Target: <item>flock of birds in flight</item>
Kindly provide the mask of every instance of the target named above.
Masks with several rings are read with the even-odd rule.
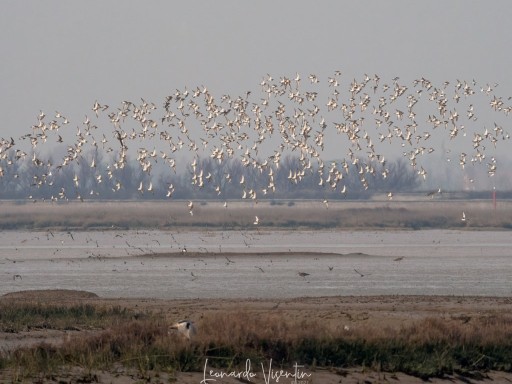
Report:
[[[289,183],[298,184],[308,175],[316,174],[319,186],[347,194],[347,186],[344,181],[350,170],[355,169],[362,187],[367,189],[372,177],[378,174],[385,179],[389,174],[386,157],[378,149],[385,145],[395,145],[421,179],[426,179],[428,172],[423,166],[424,157],[438,150],[434,134],[449,142],[466,137],[467,149],[456,154],[457,164],[463,169],[470,164],[484,164],[490,177],[497,173],[497,161],[492,152],[500,142],[510,139],[510,134],[501,122],[479,122],[479,107],[485,116],[495,112],[501,120],[512,112],[511,97],[504,98],[494,93],[499,84],[479,84],[475,81],[455,80],[436,85],[423,76],[406,85],[398,77],[386,82],[376,75],[349,80],[336,70],[324,80],[315,75],[274,78],[267,74],[260,82],[260,95],[254,99],[252,91],[236,97],[225,94],[216,99],[206,86],[177,90],[166,97],[160,106],[142,99],[138,102],[124,101],[117,108],[95,101],[83,121],[74,127],[64,114],[40,112],[30,132],[18,138],[0,138],[0,177],[21,177],[7,171],[15,162],[29,161],[33,167],[32,184],[35,188],[53,184],[53,175],[72,168],[74,191],[63,189],[50,201],[87,198],[78,194],[78,187],[86,181],[80,179],[79,164],[85,164],[94,170],[94,184],[99,185],[107,179],[113,180],[113,192],[125,188],[116,175],[133,156],[142,171],[150,175],[156,163],[161,160],[175,176],[181,171],[188,173],[192,185],[200,189],[211,183],[216,197],[223,195],[222,184],[231,183],[240,185],[242,199],[257,200],[259,196],[276,192],[275,175],[286,155],[296,155],[299,166],[288,174]],[[267,186],[257,190],[243,173],[237,180],[228,173],[223,174],[223,183],[202,167],[202,159],[208,157],[219,164],[231,160],[239,160],[244,168],[252,168],[267,176]],[[190,321],[181,321],[170,327],[189,339],[196,333],[196,326]],[[340,159],[325,159],[326,147],[339,148]],[[153,192],[153,181],[138,184],[138,193]],[[48,160],[42,154],[45,150],[64,155],[56,160]],[[175,190],[172,182],[167,185],[166,197],[171,198]],[[104,164],[98,156],[99,151],[110,158],[110,163]],[[194,201],[187,201],[191,216],[194,210]],[[299,271],[298,276],[305,278],[309,273]],[[253,224],[258,225],[261,219],[256,215]],[[427,102],[434,108],[418,107]],[[99,194],[93,186],[89,195]],[[184,168],[179,163],[183,158],[187,159]],[[440,188],[428,196],[440,193]],[[467,220],[464,212],[461,220]],[[14,274],[14,280],[22,277]],[[365,275],[354,269],[361,276]]]
[[[295,155],[299,160],[297,169],[291,170],[288,176],[290,183],[299,184],[307,174],[316,174],[319,186],[347,194],[347,186],[343,181],[351,168],[356,171],[362,187],[368,188],[372,176],[379,174],[385,179],[389,174],[386,158],[378,149],[388,144],[395,145],[421,179],[426,179],[428,171],[423,167],[425,156],[436,151],[432,136],[437,135],[450,141],[463,137],[470,142],[468,149],[455,155],[462,170],[468,164],[483,164],[491,177],[498,171],[496,158],[488,153],[501,141],[510,139],[509,133],[499,122],[487,123],[478,121],[477,104],[492,113],[508,116],[512,110],[512,105],[494,92],[498,84],[479,84],[475,81],[457,80],[436,85],[423,77],[404,85],[398,77],[384,83],[378,75],[364,75],[361,80],[347,80],[339,70],[324,81],[312,74],[304,78],[299,75],[275,78],[267,74],[260,83],[261,95],[254,100],[251,92],[235,97],[225,94],[218,99],[204,86],[176,91],[165,98],[160,106],[142,99],[138,102],[124,101],[116,108],[95,101],[82,123],[73,128],[70,121],[60,111],[50,115],[40,111],[30,133],[17,138],[0,139],[0,177],[7,175],[6,169],[17,161],[30,161],[35,170],[32,185],[37,188],[53,182],[52,176],[68,168],[72,168],[74,191],[61,188],[58,194],[49,198],[53,201],[88,197],[79,195],[78,188],[84,182],[77,171],[79,164],[87,164],[94,172],[94,184],[99,185],[107,179],[112,180],[114,193],[125,187],[116,174],[132,157],[148,176],[158,161],[163,162],[171,175],[178,174],[180,169],[189,174],[191,184],[199,189],[210,183],[217,198],[222,196],[224,183],[239,184],[242,199],[256,200],[262,196],[276,191],[275,175],[285,155]],[[235,180],[228,172],[222,175],[222,183],[200,165],[206,156],[220,164],[231,159],[240,160],[245,169],[253,168],[266,176],[267,186],[259,189],[252,186],[245,173]],[[346,156],[338,160],[326,160],[324,154],[326,146],[333,146]],[[41,155],[46,144],[54,154],[64,153],[61,159],[50,161]],[[151,192],[154,187],[152,182],[138,184],[138,193]],[[425,108],[415,109],[421,102],[433,103],[434,109],[425,112]],[[98,160],[99,151],[108,156],[111,162],[105,165]],[[176,188],[171,181],[167,186],[166,197],[171,198]],[[188,201],[188,210],[193,215],[194,201]],[[180,168],[179,161],[187,158],[185,168]],[[480,103],[478,95],[484,96],[487,105]],[[93,186],[89,195],[98,195]],[[260,219],[256,216],[253,224],[258,225]],[[387,197],[394,197],[391,190]]]

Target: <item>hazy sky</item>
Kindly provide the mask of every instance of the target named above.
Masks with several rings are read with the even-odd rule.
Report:
[[[0,137],[17,137],[30,131],[40,110],[52,114],[57,110],[66,115],[75,127],[88,115],[95,100],[118,107],[123,100],[139,101],[141,97],[161,105],[164,97],[186,86],[190,89],[203,84],[218,95],[228,93],[237,96],[248,90],[259,91],[260,80],[268,73],[276,77],[315,74],[324,79],[340,69],[347,80],[377,73],[385,82],[397,76],[406,84],[422,76],[436,82],[476,79],[480,83],[500,83],[497,92],[504,97],[512,94],[510,36],[511,1],[394,1],[182,1],[3,1],[0,16],[0,46],[2,54],[0,69],[0,91],[2,119],[0,127]]]

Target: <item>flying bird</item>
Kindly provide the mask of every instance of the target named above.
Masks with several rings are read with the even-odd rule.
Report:
[[[356,269],[353,270],[361,277],[362,277],[366,276],[360,272]]]
[[[184,184],[175,186],[180,195],[190,192],[189,199],[195,198],[194,186],[202,194],[223,195],[224,200],[239,196],[257,201],[256,192],[286,194],[287,190],[277,191],[283,185],[282,174],[294,185],[310,179],[308,175],[317,173],[320,199],[328,210],[328,200],[335,191],[346,197],[355,183],[367,190],[374,179],[376,183],[391,176],[391,172],[403,172],[402,167],[387,167],[383,155],[377,152],[376,142],[400,146],[412,173],[423,183],[429,173],[421,166],[427,163],[426,157],[434,151],[430,139],[436,131],[438,136],[446,132],[446,139],[455,142],[451,151],[461,146],[456,141],[471,133],[463,126],[478,119],[478,104],[470,98],[479,90],[490,99],[481,104],[489,111],[508,116],[512,111],[506,100],[512,100],[496,93],[497,84],[463,80],[445,81],[437,85],[423,77],[413,80],[411,84],[404,83],[398,76],[385,83],[377,74],[347,81],[339,70],[321,80],[316,74],[273,77],[268,74],[260,81],[261,94],[251,101],[254,90],[247,90],[244,98],[225,94],[218,100],[208,88],[202,85],[189,89],[177,90],[165,98],[161,112],[153,102],[142,99],[135,102],[125,100],[116,110],[95,100],[92,104],[93,114],[78,125],[73,139],[68,133],[62,137],[61,124],[70,124],[65,115],[57,111],[53,120],[41,110],[31,132],[16,139],[0,139],[0,177],[8,178],[10,165],[19,160],[22,169],[35,169],[26,179],[45,200],[70,199],[62,186],[71,185],[77,190],[75,198],[80,199],[86,186],[90,191],[88,178],[103,184],[89,194],[93,197],[105,193],[107,199],[122,189],[130,197],[136,188],[141,195],[161,191],[163,186],[149,182],[130,183],[119,173],[131,167],[132,153],[137,155],[133,162],[149,175],[157,162],[176,174],[178,161],[193,156],[193,162],[185,161]],[[460,152],[459,163],[464,170],[471,163],[487,163],[489,177],[498,171],[497,159],[486,160],[486,147],[494,149],[503,141],[511,139],[505,124],[491,122],[479,132],[476,126],[468,149]],[[324,165],[324,144],[328,141],[332,146],[349,144],[347,151],[339,154],[340,161],[334,161]],[[64,143],[68,150],[55,152],[56,164],[35,154],[44,152],[43,143]],[[426,102],[434,107],[426,112],[419,131],[416,106]],[[100,113],[107,110],[112,128],[101,132],[104,122],[95,126],[95,119],[104,117]],[[81,167],[88,151],[96,152],[89,166],[95,171],[88,173]],[[28,168],[23,162],[31,160],[26,151],[17,148],[25,139],[34,154]],[[294,151],[300,155],[292,164],[287,156]],[[441,193],[440,188],[426,194],[430,199]],[[241,168],[226,163],[234,159],[240,162]],[[266,158],[259,151],[264,144],[268,153]],[[171,197],[175,190],[169,186],[166,196]],[[12,148],[16,154],[12,160],[7,157]],[[201,158],[199,150],[209,154],[209,158]],[[395,199],[394,194],[387,190],[387,199]],[[14,171],[12,177],[19,184],[21,180]],[[208,159],[219,169],[211,168]],[[307,89],[302,79],[308,79]],[[372,125],[378,130],[372,134]],[[158,157],[156,148],[162,148]]]

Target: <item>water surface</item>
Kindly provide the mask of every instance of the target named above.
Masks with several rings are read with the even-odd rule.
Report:
[[[445,230],[399,231],[255,231],[180,231],[29,232],[9,231],[0,233],[0,294],[27,289],[78,289],[90,291],[105,297],[206,298],[283,298],[304,296],[357,295],[477,295],[508,296],[512,294],[512,237],[509,231],[467,231]],[[219,252],[230,252],[226,258]],[[302,278],[298,272],[309,273]],[[174,255],[158,256],[166,252]]]

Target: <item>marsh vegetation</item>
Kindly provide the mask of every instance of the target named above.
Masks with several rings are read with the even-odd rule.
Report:
[[[228,201],[225,208],[222,202],[212,201],[195,201],[193,215],[189,214],[188,200],[165,202],[160,201],[148,202],[131,201],[42,203],[4,201],[0,202],[2,213],[0,220],[0,229],[75,229],[88,230],[152,228],[166,229],[180,227],[204,229],[254,229],[260,227],[287,228],[308,228],[312,229],[327,228],[375,228],[429,229],[456,228],[480,229],[491,228],[510,229],[512,224],[512,200],[499,200],[495,210],[492,200],[428,200],[424,196],[408,195],[390,201],[383,196],[381,200],[365,201],[280,200],[252,202]],[[255,214],[260,218],[258,226],[254,225]],[[461,220],[464,212],[466,220]]]
[[[151,372],[201,371],[206,358],[210,366],[230,370],[243,367],[247,359],[258,365],[272,359],[275,365],[289,368],[290,362],[299,361],[311,370],[322,367],[337,369],[361,366],[384,372],[402,372],[425,379],[456,373],[472,376],[491,370],[512,371],[512,318],[508,315],[463,316],[449,319],[430,316],[407,322],[400,326],[381,327],[369,324],[363,327],[349,327],[336,320],[317,317],[296,318],[278,309],[257,314],[249,309],[233,309],[225,312],[215,311],[206,312],[198,322],[199,334],[191,342],[168,330],[169,320],[163,312],[156,309],[139,310],[117,306],[78,303],[72,304],[45,304],[29,301],[17,302],[4,298],[0,303],[0,331],[5,332],[20,332],[36,328],[58,329],[64,332],[61,340],[37,343],[0,352],[0,369],[15,382],[37,378],[41,380],[53,377],[77,367],[91,375],[100,370],[109,371],[124,369],[138,372],[140,378],[151,378]]]

